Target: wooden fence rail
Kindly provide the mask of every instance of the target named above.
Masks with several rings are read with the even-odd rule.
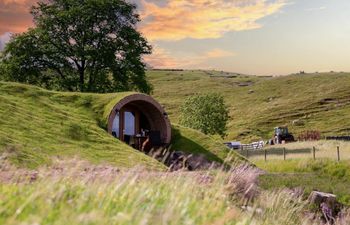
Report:
[[[256,146],[244,145],[238,150],[236,151],[247,158],[262,157],[266,162],[270,158],[268,157],[273,155],[276,160],[276,156],[280,156],[282,160],[292,159],[292,154],[310,154],[311,158],[315,160],[318,158],[317,155],[317,150],[314,146],[311,150],[309,149],[289,150],[283,147],[284,148],[277,148],[267,149],[262,147],[260,148],[256,148]],[[341,161],[341,151],[339,146],[338,145],[335,152],[334,150],[334,157],[338,162]],[[319,158],[321,158],[320,155]]]

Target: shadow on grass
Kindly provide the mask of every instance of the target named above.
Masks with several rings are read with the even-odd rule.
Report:
[[[201,154],[205,156],[208,160],[217,162],[222,163],[225,161],[207,149],[198,142],[196,142],[185,136],[183,136],[179,130],[173,127],[172,132],[172,140],[171,149],[175,151],[182,151],[186,153],[195,154]]]

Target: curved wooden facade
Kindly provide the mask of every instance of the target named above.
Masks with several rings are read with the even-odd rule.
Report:
[[[167,114],[161,105],[155,100],[151,96],[143,94],[135,93],[130,93],[130,94],[120,99],[114,106],[110,112],[108,119],[108,131],[111,135],[113,131],[113,123],[117,115],[120,121],[118,133],[117,135],[119,139],[123,140],[124,134],[124,112],[131,112],[135,117],[135,134],[141,134],[143,128],[145,128],[141,126],[147,126],[148,129],[152,131],[156,131],[160,132],[160,136],[162,143],[166,144],[170,144],[171,138],[171,124]]]

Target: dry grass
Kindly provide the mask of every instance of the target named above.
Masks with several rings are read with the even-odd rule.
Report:
[[[10,173],[14,179],[5,180],[0,187],[0,194],[2,201],[0,205],[0,224],[7,224],[142,224],[208,224],[216,222],[224,215],[230,214],[236,208],[229,199],[229,194],[227,190],[230,185],[226,175],[214,175],[219,171],[213,172],[197,173],[179,172],[175,173],[153,172],[147,172],[141,168],[137,168],[130,170],[121,170],[108,166],[95,166],[83,161],[73,160],[66,162],[57,161],[50,167],[43,167],[35,171],[21,169],[17,170],[9,164],[1,168],[2,173]],[[31,177],[36,174],[35,180]],[[241,214],[237,209],[237,215]]]
[[[173,173],[159,172],[148,172],[141,168],[123,170],[107,165],[92,165],[85,161],[75,159],[66,161],[54,160],[52,166],[46,167],[41,167],[37,170],[19,169],[1,160],[0,172],[3,174],[8,173],[12,175],[10,179],[0,181],[0,224],[165,224],[218,224],[264,224],[268,225],[279,224],[312,224],[305,216],[306,209],[306,202],[299,197],[295,197],[290,191],[281,190],[275,191],[260,191],[257,185],[257,179],[261,171],[246,165],[239,165],[230,171],[213,170],[204,172],[186,172],[182,171]],[[337,224],[343,224],[350,219],[348,214],[344,213],[344,218]]]

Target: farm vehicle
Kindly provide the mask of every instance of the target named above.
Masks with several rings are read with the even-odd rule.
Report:
[[[274,131],[274,135],[271,141],[269,142],[272,144],[280,144],[294,142],[295,140],[294,135],[293,137],[292,133],[289,133],[288,127],[275,127]]]

